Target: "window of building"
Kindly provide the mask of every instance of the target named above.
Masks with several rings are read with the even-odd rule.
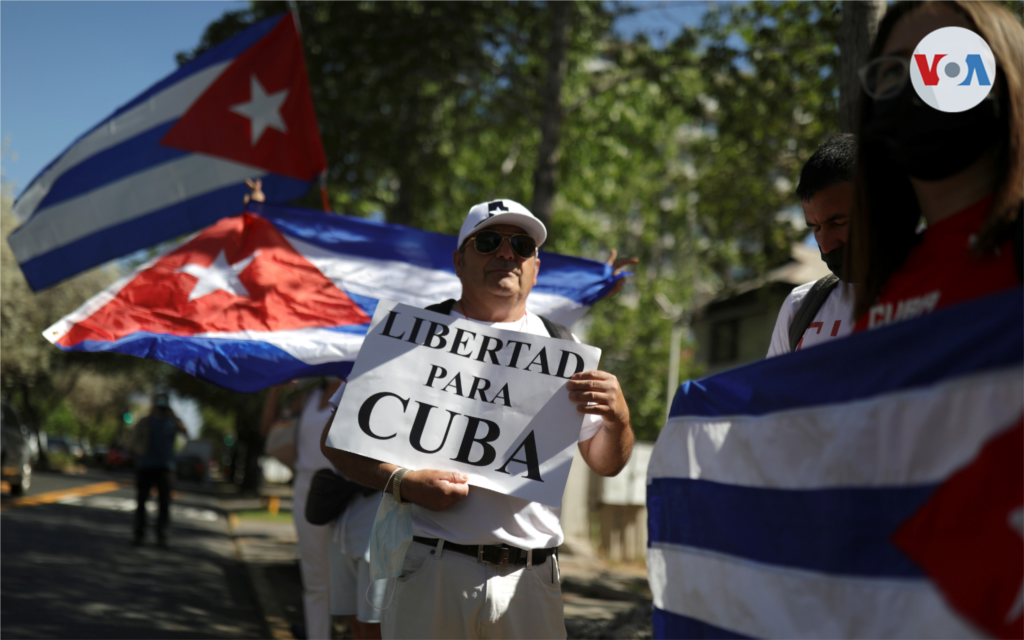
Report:
[[[739,328],[739,319],[732,319],[713,323],[711,330],[711,344],[710,363],[714,364],[728,362],[738,359]]]

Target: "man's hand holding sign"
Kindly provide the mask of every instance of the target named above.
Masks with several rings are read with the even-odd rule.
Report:
[[[596,369],[600,350],[578,343],[566,329],[525,310],[540,264],[536,251],[546,238],[546,228],[525,207],[507,199],[474,205],[463,224],[453,262],[463,287],[462,298],[431,306],[429,311],[381,302],[336,416],[323,435],[323,451],[339,470],[353,480],[412,502],[413,543],[409,546],[382,623],[384,637],[565,637],[555,549],[563,541],[558,506],[576,442],[587,465],[602,475],[616,475],[629,459],[633,442],[628,408],[615,376]]]
[[[608,384],[605,373],[594,371],[601,351],[579,343],[487,327],[465,319],[381,301],[327,439],[327,445],[375,459],[387,460],[414,469],[433,469],[461,474],[456,476],[441,474],[439,484],[434,473],[424,473],[428,486],[440,488],[447,497],[447,484],[462,484],[462,475],[469,476],[469,484],[558,507],[583,419],[571,396],[563,390],[573,375],[587,376],[573,383],[581,390],[573,392],[586,412],[587,402],[606,399],[599,386]],[[419,477],[414,470],[403,477],[403,496],[415,502]],[[423,492],[431,509],[434,490]],[[615,413],[605,402],[600,411]]]

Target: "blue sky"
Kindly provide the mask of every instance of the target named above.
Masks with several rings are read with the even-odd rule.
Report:
[[[182,2],[38,2],[5,0],[0,3],[0,132],[6,144],[1,162],[5,179],[14,182],[19,190],[76,139],[129,100],[176,69],[174,54],[197,46],[206,25],[227,11],[247,7],[247,2],[200,1]]]
[[[4,0],[0,4],[0,135],[5,142],[1,164],[5,180],[14,183],[17,193],[28,185],[34,176],[78,138],[125,103],[176,69],[175,53],[196,47],[206,26],[227,11],[246,8],[247,1],[46,2]],[[674,36],[686,24],[695,24],[706,10],[707,2],[637,2],[638,12],[615,26],[623,36],[646,31],[656,44]]]

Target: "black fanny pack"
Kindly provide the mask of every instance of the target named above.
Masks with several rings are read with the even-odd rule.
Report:
[[[319,525],[327,524],[341,515],[351,498],[355,495],[369,495],[378,491],[363,486],[339,476],[330,469],[325,468],[317,471],[314,475],[311,482],[305,508],[305,518],[310,524]]]

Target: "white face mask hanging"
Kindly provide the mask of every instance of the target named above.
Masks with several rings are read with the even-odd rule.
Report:
[[[406,552],[413,538],[412,505],[398,503],[391,493],[384,493],[377,512],[371,536],[370,555],[370,581],[397,578],[401,573]],[[391,598],[395,594],[392,589]],[[389,477],[388,485],[392,481]]]

